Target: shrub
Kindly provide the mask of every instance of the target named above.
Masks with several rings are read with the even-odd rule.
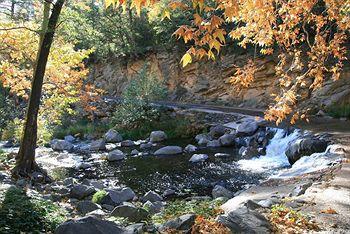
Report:
[[[56,205],[51,202],[27,196],[24,190],[15,187],[11,187],[5,192],[0,209],[0,233],[46,233],[53,232],[58,225],[66,219],[66,212]]]
[[[333,105],[328,108],[327,113],[331,116],[336,118],[340,118],[344,117],[346,118],[350,118],[350,104],[344,104],[342,105]]]
[[[104,190],[99,190],[101,191],[98,191],[94,194],[92,198],[92,202],[99,204],[100,204],[102,200],[107,194],[108,193]]]

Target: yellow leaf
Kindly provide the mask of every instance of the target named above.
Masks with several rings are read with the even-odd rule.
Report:
[[[183,67],[187,66],[188,64],[192,62],[192,58],[190,54],[188,53],[187,53],[182,57],[181,62],[183,63]]]
[[[105,0],[106,7],[107,9],[110,5],[114,5],[115,3],[115,1],[113,0]]]
[[[171,19],[170,12],[171,11],[165,10],[164,11],[162,16],[162,20],[165,20],[163,19],[168,18],[170,20]]]

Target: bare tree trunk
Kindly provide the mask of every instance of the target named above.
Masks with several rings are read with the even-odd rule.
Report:
[[[35,162],[35,151],[37,140],[37,120],[42,90],[43,81],[47,63],[50,50],[52,44],[55,31],[58,22],[59,16],[65,0],[57,0],[53,7],[53,9],[47,25],[47,29],[43,37],[41,45],[39,48],[36,65],[32,82],[31,94],[30,97],[27,111],[25,125],[20,148],[18,154],[16,165],[12,172],[14,176],[27,176],[34,171],[40,171],[40,169]]]

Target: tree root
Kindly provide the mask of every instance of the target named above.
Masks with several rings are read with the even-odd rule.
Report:
[[[42,169],[36,162],[33,162],[30,168],[27,165],[19,163],[11,170],[12,178],[14,178],[16,180],[23,178],[32,180],[33,178],[32,174],[36,172],[37,173],[39,173],[43,175],[43,183],[51,183],[52,181],[52,180],[46,171],[47,170]]]

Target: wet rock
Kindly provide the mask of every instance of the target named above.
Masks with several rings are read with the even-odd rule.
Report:
[[[152,148],[152,143],[143,143],[145,144],[141,144],[140,147],[141,150],[144,150]]]
[[[189,161],[193,163],[203,162],[207,160],[208,159],[208,155],[204,154],[194,154],[190,159]]]
[[[95,191],[95,189],[93,187],[80,184],[73,186],[70,191],[70,196],[71,198],[75,198],[80,200],[94,193]]]
[[[271,233],[271,226],[268,220],[264,216],[253,210],[250,210],[246,207],[242,207],[238,209],[230,212],[226,215],[222,215],[217,218],[217,221],[223,224],[227,227],[234,233],[249,233],[254,234]]]
[[[197,151],[197,147],[193,145],[190,144],[186,146],[184,150],[184,151],[188,153],[192,153],[196,151]]]
[[[94,217],[88,216],[89,217],[84,217],[79,219],[75,219],[69,220],[58,226],[54,233],[57,234],[75,234],[79,233],[84,234],[121,234],[125,233],[125,230],[121,227],[116,224],[116,223],[109,221],[101,220]]]
[[[149,191],[140,199],[144,202],[148,201],[153,202],[162,201],[163,199],[159,194],[153,191]]]
[[[236,133],[237,137],[247,136],[251,136],[257,131],[258,127],[258,125],[256,121],[246,121],[242,123],[238,126]]]
[[[249,147],[242,146],[239,150],[239,155],[243,156],[241,157],[245,159],[250,159],[254,157],[259,155],[259,153],[257,149],[253,147],[249,146]]]
[[[124,147],[130,147],[135,146],[135,142],[131,140],[125,140],[121,142],[121,146]]]
[[[74,145],[73,144],[69,142],[64,140],[55,139],[51,141],[51,148],[56,151],[71,151],[74,147]]]
[[[231,155],[230,154],[222,153],[217,153],[213,156],[220,158],[231,157]]]
[[[182,148],[178,146],[168,146],[161,148],[157,150],[154,154],[157,155],[172,155],[181,154],[182,152]]]
[[[209,141],[207,144],[207,147],[211,147],[215,148],[216,147],[220,147],[221,145],[219,140],[211,140],[213,141]]]
[[[165,132],[161,131],[153,131],[152,133],[151,131],[150,137],[150,141],[155,143],[165,141],[167,138],[167,134],[166,136]]]
[[[195,139],[199,145],[207,144],[208,142],[212,140],[212,137],[207,134],[200,134],[196,136]]]
[[[158,213],[164,208],[164,206],[163,202],[159,201],[154,202],[148,201],[145,204],[144,202],[143,208],[147,210],[151,215]]]
[[[122,134],[119,134],[116,130],[112,129],[110,129],[104,136],[105,141],[108,143],[118,143],[122,141],[123,139],[121,135]]]
[[[264,146],[263,148],[259,148],[257,149],[260,156],[261,155],[266,155],[266,149]]]
[[[309,183],[305,183],[301,185],[299,185],[296,187],[294,189],[292,193],[292,196],[298,196],[303,195],[306,191],[312,184],[311,182],[307,182]]]
[[[289,144],[287,149],[285,153],[288,158],[289,163],[292,165],[303,156],[309,156],[314,153],[318,153],[323,152],[325,151],[328,145],[328,143],[326,140],[313,138],[302,138],[304,139],[299,139]]]
[[[107,158],[108,161],[116,161],[123,160],[125,158],[125,154],[120,150],[116,149],[117,150],[114,150],[108,153]]]
[[[223,126],[221,125],[217,125],[212,127],[211,126],[209,133],[209,135],[213,138],[218,138],[225,134],[226,130],[227,129]]]
[[[90,147],[90,151],[101,151],[106,150],[106,146],[105,141],[104,139],[99,139],[101,140],[98,140],[91,142]]]
[[[228,147],[230,146],[234,146],[235,144],[235,136],[232,134],[226,134],[222,136],[219,139],[220,142],[222,146]]]
[[[149,215],[148,211],[143,208],[135,207],[133,204],[129,203],[128,204],[124,204],[116,207],[114,209],[111,213],[111,216],[117,217],[121,217],[126,218],[130,221],[133,222],[139,222],[145,220],[146,220]]]
[[[101,200],[101,204],[105,204],[113,206],[121,204],[123,202],[129,201],[133,199],[136,196],[132,189],[131,189],[127,187],[126,188],[118,189],[110,190],[112,189],[107,189],[107,195]]]
[[[84,215],[92,211],[99,209],[100,207],[96,204],[90,201],[82,201],[78,202],[78,203],[76,208],[78,212]]]
[[[231,191],[220,185],[216,185],[213,189],[212,191],[212,195],[214,199],[221,197],[232,198],[234,195]]]
[[[170,220],[165,223],[159,228],[161,230],[159,231],[173,230],[184,231],[184,233],[187,233],[195,223],[196,215],[194,214],[185,214],[187,215],[183,215],[175,219],[171,220]]]

